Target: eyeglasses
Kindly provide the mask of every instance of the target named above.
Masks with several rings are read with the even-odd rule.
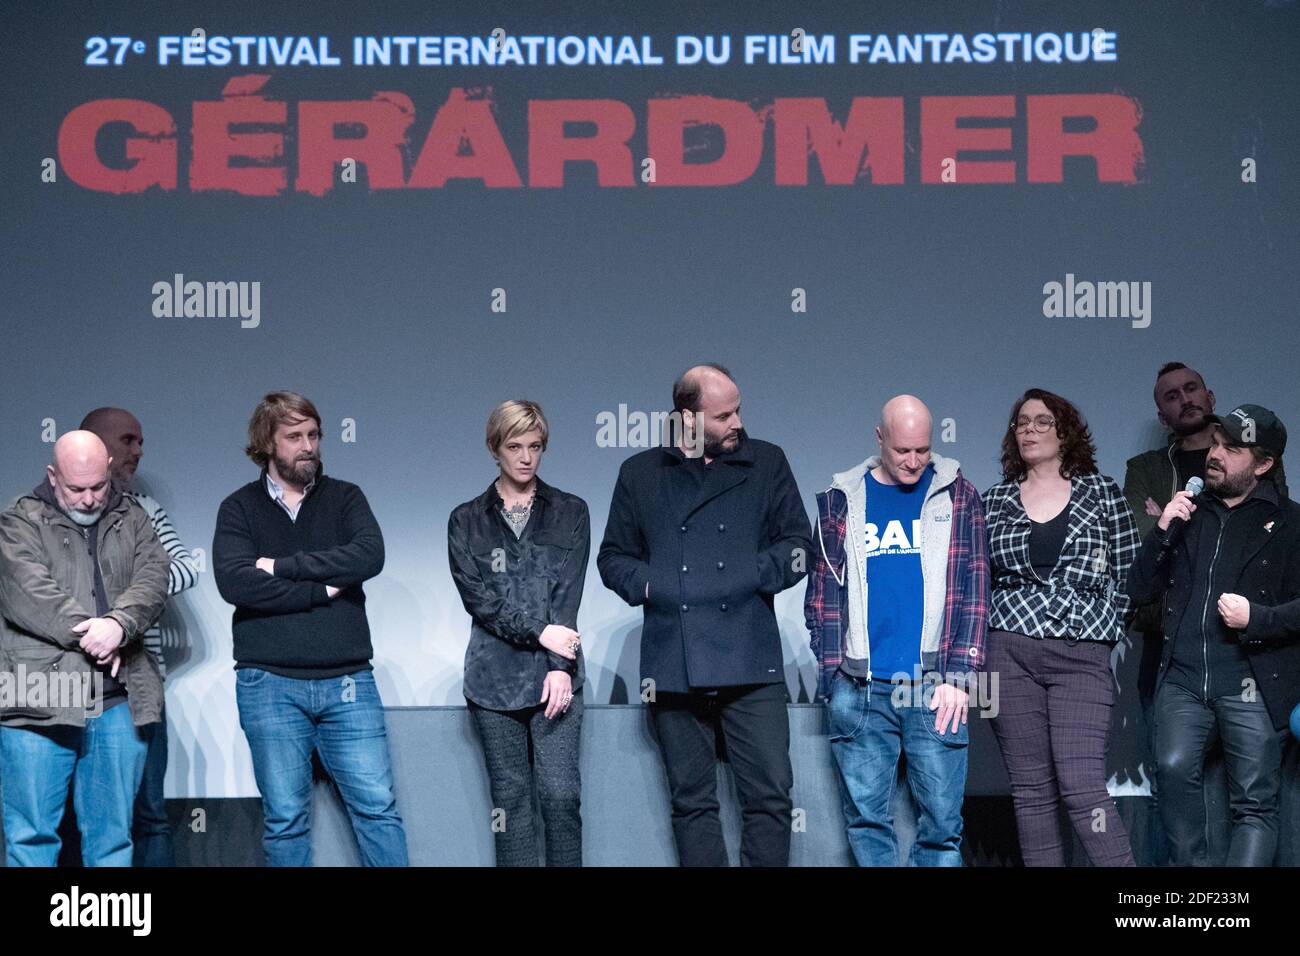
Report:
[[[1015,431],[1018,432],[1030,427],[1034,432],[1043,433],[1047,431],[1055,425],[1055,421],[1052,417],[1044,415],[1040,415],[1031,420],[1026,417],[1019,418],[1012,423]]]

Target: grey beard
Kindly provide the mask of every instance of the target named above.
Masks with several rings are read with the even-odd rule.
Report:
[[[67,514],[77,524],[84,527],[88,527],[96,524],[105,510],[101,508],[92,512],[88,512],[77,509],[68,509]]]

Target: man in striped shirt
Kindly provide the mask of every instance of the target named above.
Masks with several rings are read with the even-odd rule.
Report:
[[[87,414],[80,427],[99,436],[109,451],[112,482],[144,509],[170,559],[168,575],[168,597],[196,585],[200,565],[182,543],[166,512],[154,498],[133,489],[136,472],[142,456],[143,437],[140,422],[129,412],[121,408],[102,407]],[[143,779],[135,806],[133,832],[135,866],[175,866],[174,849],[164,801],[164,782],[168,756],[167,720],[164,708],[163,720],[153,726]],[[161,626],[156,622],[144,634],[145,648],[155,657],[161,674],[166,677]]]

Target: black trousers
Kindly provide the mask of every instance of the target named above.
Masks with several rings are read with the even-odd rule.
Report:
[[[568,711],[554,718],[546,718],[544,705],[513,711],[494,711],[467,701],[469,711],[474,720],[484,752],[493,804],[492,824],[498,867],[538,866],[539,856],[533,808],[533,790],[536,785],[544,830],[546,866],[582,866],[580,797],[579,746],[583,708],[583,688],[576,690]]]
[[[1167,679],[1158,690],[1155,703],[1158,804],[1169,845],[1172,866],[1208,866],[1207,821],[1203,791],[1203,769],[1205,754],[1216,734],[1222,740],[1228,784],[1232,831],[1227,866],[1270,866],[1277,849],[1281,768],[1281,733],[1275,730],[1262,698],[1236,694],[1207,699]]]
[[[788,866],[793,818],[791,796],[793,776],[789,755],[789,730],[786,686],[782,683],[721,688],[680,694],[660,692],[648,707],[669,781],[675,842],[681,866],[728,866],[720,819],[717,792],[717,767],[719,734],[733,771],[742,817],[741,863],[745,866]]]

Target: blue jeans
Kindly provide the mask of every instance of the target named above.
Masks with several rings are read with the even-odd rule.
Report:
[[[263,799],[265,859],[268,866],[311,866],[310,809],[312,779],[311,757],[314,750],[337,787],[352,822],[363,866],[408,866],[404,827],[397,809],[382,704],[372,671],[360,671],[340,677],[317,680],[286,678],[258,668],[236,670],[237,702],[241,724],[251,749],[255,778]]]
[[[131,867],[133,852],[131,829],[133,805],[143,774],[151,726],[137,729],[132,722],[129,704],[122,703],[87,721],[84,728],[65,726],[42,728],[0,726],[0,772],[6,845],[7,866],[56,866],[61,841],[57,832],[64,813],[70,784],[73,790],[73,804],[81,839],[83,865]]]
[[[898,866],[898,849],[893,825],[892,804],[900,752],[907,756],[906,778],[918,811],[916,840],[908,859],[911,866],[961,866],[962,809],[966,777],[969,733],[966,723],[940,736],[934,728],[935,712],[928,709],[929,691],[920,700],[920,689],[904,684],[897,692],[901,699],[896,707],[892,686],[887,682],[866,682],[838,672],[834,676],[828,709],[831,752],[838,770],[849,845],[859,866]]]
[[[172,867],[176,865],[171,827],[165,808],[164,783],[168,757],[168,737],[165,711],[162,721],[151,726],[143,778],[135,803],[133,828],[134,850],[134,867]]]

